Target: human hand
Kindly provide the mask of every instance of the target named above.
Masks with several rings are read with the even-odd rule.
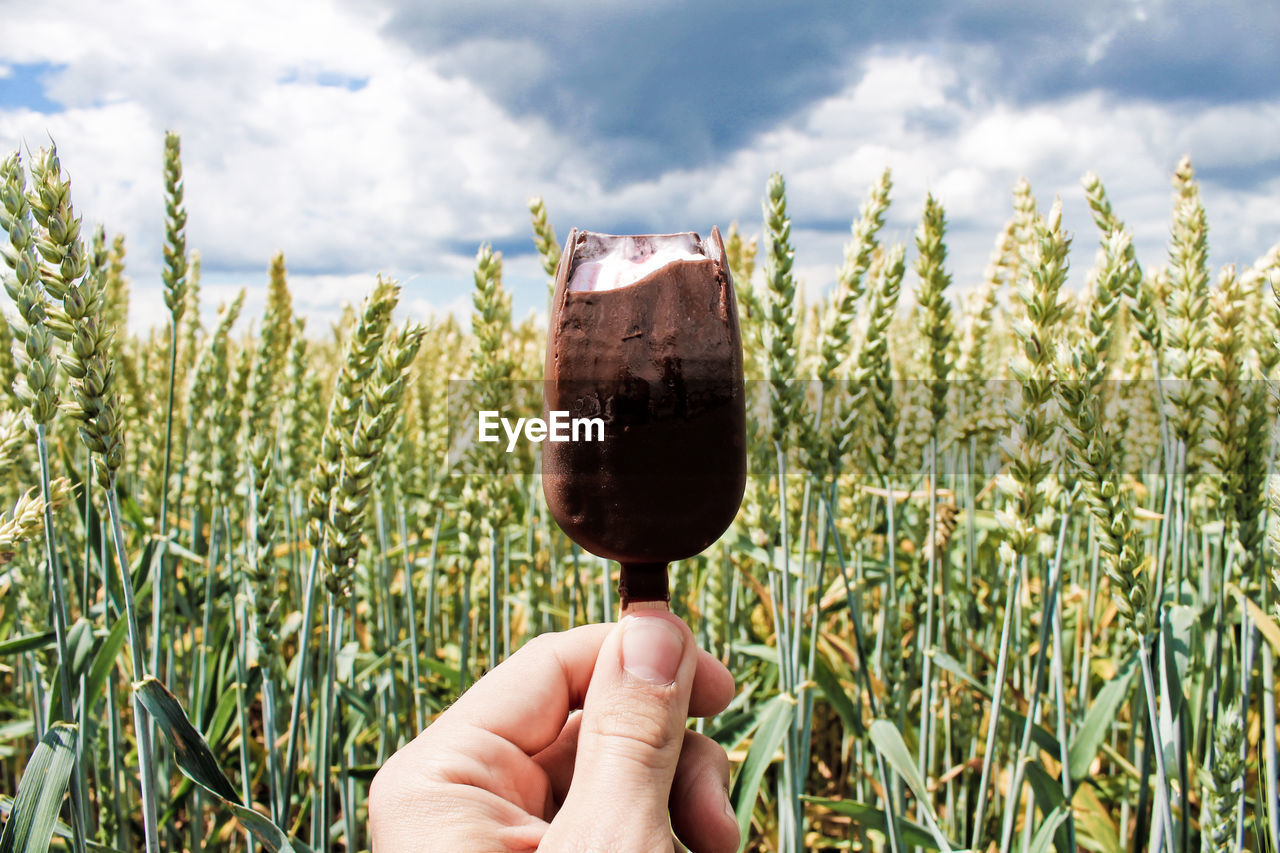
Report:
[[[725,709],[735,692],[732,676],[716,658],[698,649],[689,628],[678,617],[663,611],[641,610],[615,624],[596,624],[538,637],[486,675],[377,772],[369,796],[370,827],[374,853],[409,851],[529,851],[643,853],[676,849],[671,831],[695,853],[716,853],[738,849],[738,829],[727,794],[728,762],[724,750],[708,737],[686,730],[687,716],[710,716]]]

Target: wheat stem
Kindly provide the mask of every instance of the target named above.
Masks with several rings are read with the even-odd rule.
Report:
[[[133,680],[135,685],[147,677],[143,655],[144,644],[135,603],[133,584],[125,551],[125,541],[117,493],[117,476],[114,470],[108,470],[106,488],[106,497],[117,566],[119,570],[128,628]],[[144,831],[144,850],[148,853],[159,853],[156,800],[150,717],[135,691],[133,697],[133,714],[139,765]]]

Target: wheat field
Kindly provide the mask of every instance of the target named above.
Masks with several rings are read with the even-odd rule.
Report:
[[[1280,642],[1280,543],[1269,536],[1280,502],[1272,493],[1280,340],[1280,244],[1248,267],[1208,268],[1208,220],[1189,159],[1175,170],[1167,256],[1140,260],[1097,175],[1081,181],[1097,232],[1066,234],[1058,205],[1044,206],[1021,180],[983,281],[951,281],[944,208],[929,196],[912,246],[880,241],[893,187],[887,170],[871,187],[852,225],[836,288],[812,305],[801,301],[783,177],[768,181],[761,223],[729,229],[727,246],[738,295],[750,400],[748,489],[737,521],[713,548],[672,568],[672,607],[736,676],[738,697],[722,715],[696,723],[729,751],[744,850],[1280,850],[1275,683]],[[574,547],[547,516],[533,444],[505,448],[466,442],[466,411],[538,412],[546,329],[513,321],[499,254],[481,246],[475,262],[473,321],[392,322],[401,289],[383,278],[328,331],[294,314],[285,257],[263,258],[264,314],[242,317],[243,294],[202,324],[199,254],[187,242],[179,137],[165,138],[165,329],[130,332],[127,238],[81,221],[55,150],[10,155],[0,166],[7,322],[0,326],[0,851],[365,850],[367,785],[379,766],[475,680],[536,634],[615,617],[616,567]],[[561,251],[546,207],[530,201],[532,237],[550,279]],[[1088,268],[1085,290],[1066,287],[1070,268]]]

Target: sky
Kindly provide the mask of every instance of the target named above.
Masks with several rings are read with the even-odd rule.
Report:
[[[190,248],[201,251],[206,311],[248,286],[250,313],[261,307],[270,255],[285,252],[296,308],[322,333],[345,301],[358,302],[380,271],[403,283],[402,314],[469,317],[474,258],[482,242],[501,250],[517,317],[545,311],[546,283],[531,238],[526,200],[542,195],[561,241],[571,226],[616,233],[725,230],[735,220],[746,234],[759,233],[764,185],[775,170],[786,177],[798,275],[811,302],[832,285],[862,199],[882,169],[891,167],[895,190],[883,239],[911,243],[927,192],[943,202],[949,223],[949,264],[958,291],[978,283],[1020,175],[1030,180],[1042,210],[1061,197],[1066,228],[1075,236],[1072,281],[1079,287],[1097,247],[1079,180],[1096,170],[1148,267],[1166,260],[1174,165],[1190,154],[1208,213],[1212,263],[1250,264],[1280,240],[1280,8],[1251,0],[1203,2],[943,3],[720,0],[627,2],[487,0],[453,3],[400,0],[223,0],[219,3],[75,0],[0,0],[0,151],[34,150],[55,140],[84,220],[126,234],[134,329],[160,328],[167,318],[159,279],[163,233],[162,151],[165,130],[181,134]]]

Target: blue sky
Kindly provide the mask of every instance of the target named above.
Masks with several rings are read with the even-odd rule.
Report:
[[[424,4],[402,0],[195,4],[69,2],[9,4],[0,56],[0,144],[6,149],[57,140],[82,214],[129,238],[134,326],[160,325],[165,314],[159,288],[162,138],[167,127],[183,134],[191,247],[201,249],[210,304],[248,284],[258,305],[270,253],[285,250],[298,302],[319,330],[343,300],[358,300],[379,270],[405,282],[407,313],[467,312],[471,264],[480,242],[500,247],[519,314],[542,308],[546,291],[529,236],[526,198],[542,194],[561,238],[572,225],[614,232],[700,230],[738,220],[749,234],[759,230],[760,198],[771,171],[787,175],[799,271],[812,300],[831,284],[865,189],[886,165],[894,171],[895,191],[886,237],[910,242],[926,192],[934,192],[947,208],[953,274],[960,289],[978,281],[1019,175],[1029,178],[1043,208],[1061,195],[1067,227],[1076,234],[1075,281],[1091,265],[1096,241],[1078,181],[1088,169],[1100,173],[1147,266],[1164,261],[1173,166],[1184,153],[1193,156],[1209,215],[1212,260],[1248,265],[1280,238],[1280,7],[1254,2],[919,3],[769,2],[532,3],[503,0]]]

